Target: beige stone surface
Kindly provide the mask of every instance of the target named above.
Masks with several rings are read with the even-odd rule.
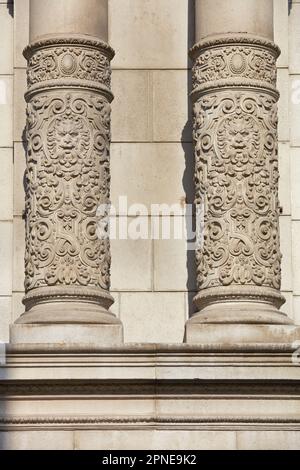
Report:
[[[11,220],[13,212],[13,152],[11,148],[0,148],[0,206],[0,220]]]
[[[1,294],[0,299],[0,342],[4,342],[8,343],[9,341],[9,326],[11,322],[11,309],[12,311],[11,302],[11,297],[9,296],[2,296]]]
[[[276,431],[266,430],[264,431],[237,431],[237,449],[250,450],[300,450],[300,431]]]
[[[288,55],[289,37],[289,20],[288,9],[289,7],[288,2],[280,0],[273,0],[274,22],[274,42],[278,44],[281,50],[280,56],[277,61],[277,67],[287,67],[289,59]]]
[[[26,154],[23,142],[15,142],[14,145],[14,153],[13,176],[13,192],[14,196],[13,201],[13,213],[18,216],[22,215],[25,209],[25,193],[24,186],[25,180],[26,158]]]
[[[29,449],[34,450],[73,450],[73,431],[67,431],[31,431],[25,430],[27,431],[0,432],[0,450],[27,450]]]
[[[292,224],[290,216],[280,216],[280,244],[282,255],[282,262],[281,267],[282,271],[281,278],[281,289],[285,291],[292,290],[292,283],[293,285],[292,274]]]
[[[111,291],[150,291],[152,288],[152,243],[151,239],[143,240],[142,239],[136,240],[127,239],[129,240],[111,240],[111,254],[112,258],[111,273]]]
[[[123,342],[123,333],[121,324],[82,324],[52,323],[46,324],[13,324],[10,328],[10,342],[16,344],[37,344],[41,343],[61,345],[64,344],[84,344],[93,349],[100,346],[114,346]]]
[[[300,73],[300,4],[293,1],[292,8],[291,6],[289,17],[289,67],[291,73]]]
[[[112,141],[119,142],[135,142],[152,141],[152,128],[153,124],[152,117],[152,98],[151,94],[152,84],[152,72],[141,70],[114,70],[112,76],[112,89],[115,98],[112,104]]]
[[[109,43],[118,52],[112,64],[114,68],[143,68],[147,69],[186,68],[188,62],[187,51],[189,47],[187,27],[188,23],[188,0],[138,0],[109,0]]]
[[[108,34],[107,28],[108,0],[64,0],[63,3],[59,0],[31,0],[30,20],[31,24],[30,29],[30,40],[32,41],[39,37],[50,32],[59,34],[68,33],[76,33],[85,34],[97,37],[107,42]]]
[[[290,75],[290,139],[292,147],[300,147],[300,129],[299,131],[300,123],[300,74],[296,75]]]
[[[0,26],[1,24],[0,33],[0,74],[5,75],[12,74],[13,70],[13,18],[6,4],[0,4]]]
[[[300,220],[300,183],[299,185],[300,177],[300,148],[292,148],[291,151],[291,196],[292,212],[292,216],[293,220]]]
[[[13,228],[13,291],[24,291],[24,267],[25,245],[25,221],[20,217],[14,217]]]
[[[238,2],[238,9],[236,0],[195,0],[196,10],[196,43],[202,38],[210,35],[231,32],[236,33],[241,32],[245,32],[273,39],[273,0],[248,0],[245,2]]]
[[[290,318],[294,320],[293,301],[293,295],[292,291],[285,291],[281,290],[281,292],[285,298],[286,302],[281,306],[280,311],[284,313],[290,317],[288,318]]]
[[[278,103],[278,137],[279,141],[288,141],[290,136],[289,131],[289,120],[290,100],[288,84],[289,78],[289,74],[288,69],[283,68],[277,70],[277,87],[280,93],[280,97]]]
[[[293,265],[293,291],[295,295],[299,295],[300,293],[300,221],[293,221],[292,224],[292,247],[293,259],[292,257]]]
[[[75,448],[80,450],[95,449],[99,450],[104,449],[109,449],[113,450],[122,449],[130,449],[133,445],[135,450],[145,450],[150,449],[161,450],[165,449],[172,450],[202,450],[206,449],[215,450],[234,450],[236,442],[235,432],[225,431],[167,430],[127,430],[126,432],[119,430],[87,432],[76,431],[75,435]]]
[[[112,202],[116,207],[120,194],[128,197],[128,206],[136,203],[145,205],[149,208],[151,204],[180,204],[186,197],[183,178],[185,171],[185,160],[184,151],[180,143],[156,143],[150,144],[132,143],[128,144],[123,143],[121,144],[112,144],[111,149],[111,198]],[[185,178],[192,182],[192,170],[191,168]]]
[[[13,111],[12,107],[13,87],[13,80],[11,76],[0,75],[0,132],[0,147],[12,147],[13,133]]]
[[[119,318],[120,314],[120,294],[117,292],[113,292],[112,294],[114,301],[114,302],[110,308],[109,307],[109,311],[115,315]]]
[[[14,104],[13,108],[14,122],[14,141],[20,141],[25,140],[25,134],[24,136],[26,121],[26,103],[24,98],[24,94],[27,88],[26,83],[26,69],[15,69],[14,82]]]
[[[153,342],[174,343],[181,343],[183,339],[185,316],[185,298],[184,293],[178,292],[170,293],[156,292],[154,293],[121,293],[120,306],[120,318],[124,327],[124,342],[140,342],[149,343]]]
[[[188,251],[187,243],[185,239],[179,240],[161,240],[154,240],[154,290],[159,291],[177,291],[194,290],[196,289],[195,280],[195,274],[194,251]],[[185,218],[176,218],[184,225],[185,223]]]
[[[268,324],[252,324],[224,323],[212,324],[214,323],[198,324],[187,321],[186,328],[186,342],[190,344],[240,344],[279,344],[283,343],[292,344],[297,341],[300,341],[300,327],[294,325]]]
[[[19,318],[22,313],[24,313],[24,306],[22,302],[22,300],[24,296],[24,292],[13,292],[12,295],[12,323],[13,323]]]
[[[12,290],[12,255],[13,237],[12,222],[6,221],[0,221],[0,264],[1,268],[0,277],[0,295],[10,295]]]
[[[153,135],[154,141],[173,141],[177,142],[184,141],[192,142],[192,135],[190,110],[189,89],[190,75],[188,71],[180,70],[162,70],[158,71],[153,71]]]
[[[293,310],[294,320],[296,324],[300,325],[300,296],[295,295],[294,297],[293,295]]]
[[[282,208],[282,215],[291,215],[291,177],[292,177],[290,161],[290,150],[289,143],[282,143],[280,142],[278,146],[279,172],[280,176],[279,183],[279,201]]]
[[[14,0],[14,63],[15,67],[26,67],[26,61],[23,55],[23,50],[25,46],[29,43],[29,0]]]

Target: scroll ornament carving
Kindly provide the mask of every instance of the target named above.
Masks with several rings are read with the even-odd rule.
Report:
[[[205,49],[201,51],[195,60],[192,72],[194,89],[201,85],[211,81],[229,79],[238,77],[240,78],[259,81],[275,86],[276,84],[276,56],[273,51],[256,47],[244,45],[243,46],[226,44],[219,48]]]
[[[27,135],[28,145],[26,183],[26,243],[25,266],[25,286],[26,290],[38,287],[62,285],[76,285],[109,288],[109,270],[110,264],[109,243],[107,239],[99,239],[96,234],[97,217],[96,212],[100,203],[109,203],[109,181],[110,105],[106,98],[95,93],[71,91],[51,91],[34,96],[27,104]]]
[[[278,218],[279,214],[278,193],[277,126],[277,116],[276,99],[267,94],[235,90],[204,95],[194,103],[194,132],[196,167],[196,203],[204,207],[204,233],[202,246],[196,253],[198,287],[205,288],[218,286],[241,285],[263,286],[280,289],[280,262]]]
[[[42,83],[48,80],[61,79],[72,77],[72,79],[93,81],[102,83],[108,88],[110,87],[111,75],[110,64],[108,56],[103,51],[90,48],[78,47],[65,44],[60,46],[50,47],[44,49],[38,50],[29,58],[27,71],[28,85],[31,86],[37,83]]]

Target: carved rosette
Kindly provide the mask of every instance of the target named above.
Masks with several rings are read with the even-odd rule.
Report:
[[[200,310],[214,303],[234,300],[267,302],[277,309],[284,301],[280,293],[279,205],[278,200],[277,118],[276,61],[280,50],[270,41],[255,37],[238,35],[239,36],[215,37],[196,44],[191,51],[194,62],[192,73],[193,79],[193,94],[194,125],[196,206],[202,216],[203,232],[196,251],[198,293],[194,301]]]
[[[110,251],[108,238],[99,238],[97,230],[98,218],[98,207],[102,204],[109,204],[110,172],[109,150],[110,144],[110,103],[113,97],[110,90],[110,62],[115,52],[100,40],[75,35],[70,37],[51,37],[32,44],[25,49],[24,54],[28,61],[27,75],[28,81],[27,100],[27,130],[26,210],[25,297],[24,302],[28,310],[38,303],[71,300],[93,302],[107,309],[113,301],[109,293],[110,274]]]

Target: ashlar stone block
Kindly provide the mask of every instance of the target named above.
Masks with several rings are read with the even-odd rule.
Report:
[[[12,221],[0,221],[0,264],[1,268],[0,273],[0,295],[11,295],[12,287],[12,258],[13,254],[12,250],[13,240]]]
[[[109,42],[118,52],[113,63],[113,68],[138,68],[147,69],[186,68],[188,61],[187,52],[189,48],[188,35],[188,0],[138,0],[109,0]]]
[[[186,163],[185,156],[185,152],[180,143],[121,143],[111,145],[111,197],[112,203],[117,209],[117,213],[128,214],[126,210],[119,211],[119,196],[127,196],[128,209],[133,204],[144,204],[148,210],[152,204],[158,204],[179,205],[186,201],[188,195],[192,202],[193,184],[193,166]],[[189,154],[192,154],[192,144],[189,144]]]
[[[152,141],[152,114],[151,91],[152,77],[151,72],[140,70],[114,70],[112,76],[112,89],[115,97],[112,103],[112,142],[135,142]]]
[[[1,167],[0,176],[0,220],[12,220],[13,208],[13,152],[11,148],[0,148],[0,169]]]
[[[159,141],[192,142],[191,114],[191,109],[189,97],[190,84],[191,80],[189,71],[181,70],[162,70],[158,71],[153,71],[153,126],[154,140]]]
[[[159,343],[182,343],[184,331],[185,313],[185,296],[183,292],[170,293],[156,292],[148,293],[121,293],[120,310],[120,315],[124,328],[124,342]]]

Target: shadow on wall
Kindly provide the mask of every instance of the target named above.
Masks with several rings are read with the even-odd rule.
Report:
[[[288,13],[289,15],[293,6],[293,0],[288,0]]]
[[[181,144],[184,151],[185,161],[185,168],[182,181],[186,196],[186,203],[194,203],[194,196],[195,196],[193,179],[194,171],[194,157],[193,146],[191,145],[192,137],[192,108],[191,101],[189,97],[191,90],[192,80],[190,67],[192,66],[187,52],[187,84],[188,94],[187,98],[188,102],[188,119],[182,131],[181,140]],[[195,251],[187,249],[186,254],[187,278],[188,302],[189,318],[194,312],[193,298],[196,290],[196,274]],[[195,4],[195,0],[188,0],[188,35],[187,40],[189,49],[193,46],[195,39],[195,18],[194,14]],[[189,221],[187,215],[186,224],[187,233]]]
[[[11,17],[14,17],[14,5],[13,0],[7,0],[7,6],[9,13]]]

